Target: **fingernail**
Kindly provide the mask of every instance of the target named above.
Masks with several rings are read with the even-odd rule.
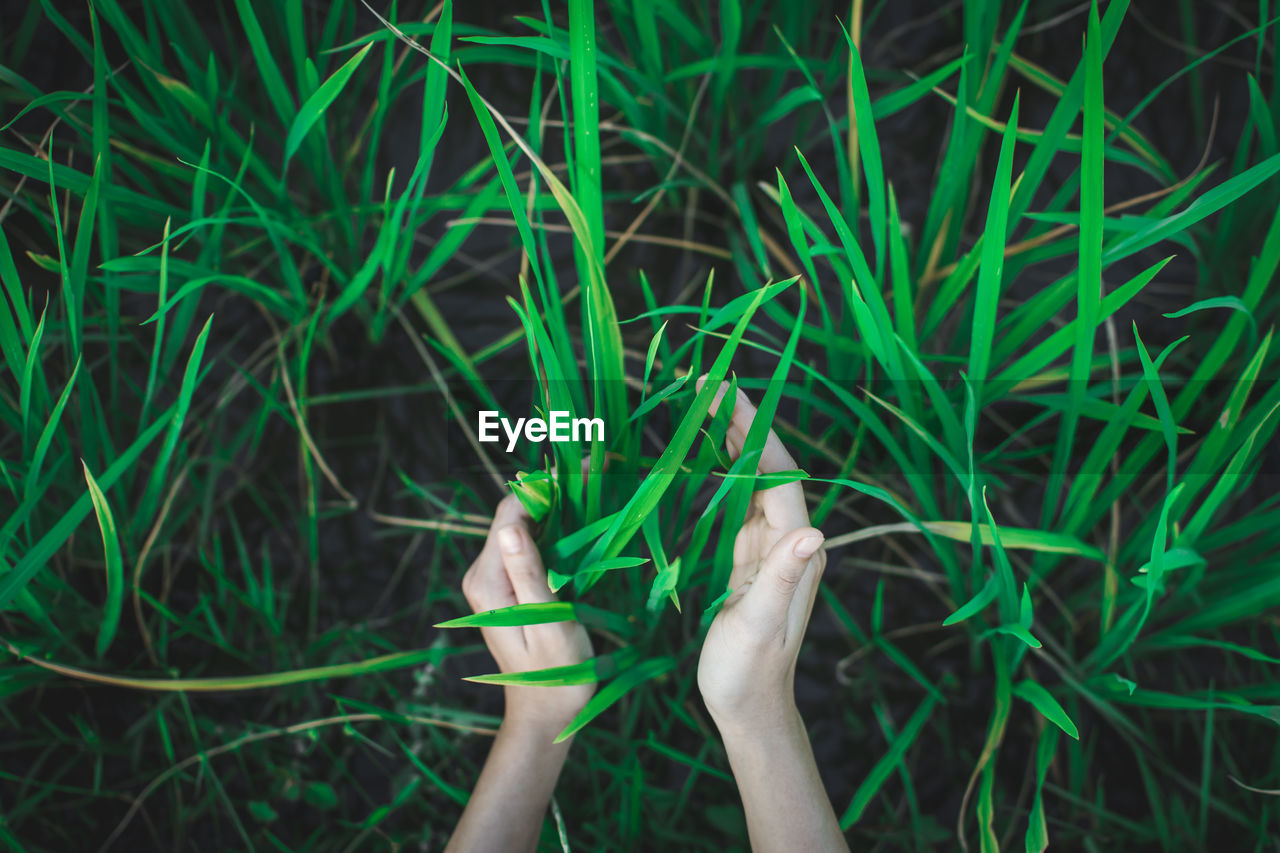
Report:
[[[523,545],[522,536],[519,530],[514,527],[505,527],[498,531],[499,544],[503,552],[511,555],[518,554],[522,549]]]
[[[794,555],[801,559],[809,559],[820,548],[824,540],[823,536],[816,534],[812,534],[802,539],[796,543],[793,549]]]

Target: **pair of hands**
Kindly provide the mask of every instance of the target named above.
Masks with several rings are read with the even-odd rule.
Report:
[[[699,660],[698,685],[709,712],[722,731],[762,726],[794,717],[794,673],[798,652],[814,603],[825,562],[822,534],[810,525],[802,488],[797,481],[756,492],[735,542],[729,586],[733,591],[710,626]],[[470,606],[477,612],[513,605],[557,600],[547,586],[546,572],[529,530],[529,517],[514,495],[499,503],[484,549],[463,578],[462,590]],[[581,624],[565,622],[526,626],[482,628],[483,637],[502,672],[518,672],[580,663],[592,657],[592,645]],[[505,686],[506,721],[556,734],[573,719],[594,693],[594,684],[558,687]],[[726,434],[726,450],[732,459],[739,457],[757,410],[739,390]],[[770,430],[757,468],[761,474],[792,470],[797,466],[774,432]],[[712,412],[717,411],[728,387],[725,383],[713,401]]]

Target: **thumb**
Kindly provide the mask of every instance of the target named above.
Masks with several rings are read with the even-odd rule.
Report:
[[[788,532],[777,541],[768,552],[761,563],[759,570],[743,600],[753,617],[774,625],[784,625],[789,607],[810,568],[811,557],[821,548],[824,538],[821,532],[811,527],[803,527]]]

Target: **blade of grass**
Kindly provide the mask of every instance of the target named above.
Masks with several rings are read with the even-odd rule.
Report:
[[[310,130],[323,116],[333,102],[342,92],[372,47],[371,42],[353,56],[324,81],[305,101],[294,117],[285,141],[284,163],[285,169]]]
[[[96,656],[100,659],[104,657],[115,636],[123,606],[124,592],[123,567],[118,533],[112,512],[105,496],[89,470],[88,465],[84,463],[83,471],[102,536],[105,559],[105,571],[107,595],[95,649]]]
[[[1019,108],[1019,99],[1016,95],[1008,126],[1002,140],[984,232],[984,245],[974,305],[968,375],[980,395],[987,379],[997,306],[1001,288],[1010,194],[1015,134]]]

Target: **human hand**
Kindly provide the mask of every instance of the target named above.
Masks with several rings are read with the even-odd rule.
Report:
[[[548,589],[546,572],[528,526],[529,516],[515,496],[508,496],[498,504],[485,546],[462,579],[462,592],[475,613],[520,604],[556,601],[555,595]],[[570,665],[586,661],[593,655],[591,643],[583,627],[573,621],[523,626],[481,628],[483,638],[502,672],[518,672]],[[519,685],[505,685],[506,716],[504,721],[556,735],[572,720],[594,693],[594,684],[550,687]]]
[[[719,727],[757,727],[765,724],[788,723],[796,716],[793,685],[797,653],[810,616],[825,563],[822,534],[810,525],[802,487],[797,481],[755,492],[735,542],[729,588],[733,591],[713,621],[703,645],[698,668],[698,684],[706,706]],[[743,392],[739,391],[726,435],[726,448],[731,458],[738,459],[757,411]],[[794,470],[797,466],[775,433],[770,430],[758,464],[760,474]],[[725,382],[713,402],[712,412],[717,411],[729,386]]]

